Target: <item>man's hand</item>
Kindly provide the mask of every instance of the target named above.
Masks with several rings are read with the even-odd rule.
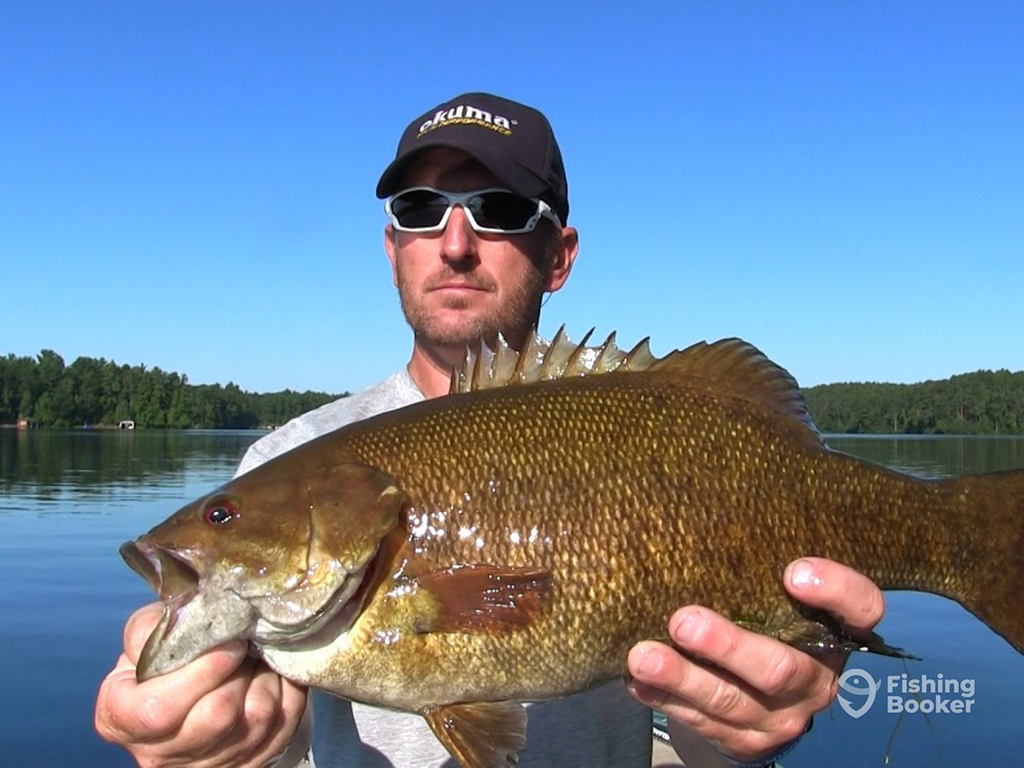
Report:
[[[752,762],[771,754],[803,733],[812,715],[831,704],[837,692],[837,680],[848,655],[840,653],[815,658],[771,638],[742,629],[707,608],[688,606],[677,611],[669,621],[670,635],[676,648],[653,642],[641,642],[629,652],[629,669],[634,678],[633,693],[638,700],[689,726],[716,744],[722,752],[742,762]],[[787,591],[801,603],[830,612],[853,631],[873,629],[884,613],[883,593],[866,577],[838,563],[818,558],[805,558],[791,563],[783,576]]]
[[[141,766],[191,766],[264,765],[288,747],[302,718],[306,703],[306,690],[280,677],[261,663],[247,657],[244,643],[232,642],[207,653],[181,669],[139,684],[134,670],[143,645],[161,617],[161,604],[151,604],[136,611],[129,619],[124,629],[124,652],[100,686],[95,713],[95,726],[102,738],[125,747]]]

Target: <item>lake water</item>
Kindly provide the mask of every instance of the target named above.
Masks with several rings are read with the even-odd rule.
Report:
[[[101,742],[92,730],[92,708],[99,681],[118,657],[123,620],[135,607],[153,599],[144,582],[124,565],[116,552],[120,543],[148,529],[184,503],[229,479],[246,447],[263,433],[254,431],[26,432],[0,429],[0,649],[6,693],[0,700],[0,763],[7,765],[131,765],[125,753]],[[816,718],[814,729],[785,761],[787,768],[825,765],[848,766],[882,765],[887,753],[895,766],[1015,764],[1024,759],[1024,733],[1020,714],[1024,705],[1024,657],[957,605],[937,597],[912,593],[889,593],[889,612],[879,631],[889,642],[922,656],[925,661],[905,663],[910,675],[976,680],[975,704],[970,714],[921,716],[887,714],[883,699],[857,720],[836,705]],[[1024,467],[1024,438],[835,438],[828,439],[832,447],[924,476],[933,477]],[[848,666],[862,668],[878,679],[904,672],[903,662],[856,653]]]

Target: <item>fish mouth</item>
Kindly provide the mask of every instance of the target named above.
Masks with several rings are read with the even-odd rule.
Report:
[[[123,544],[119,551],[126,563],[149,583],[163,604],[163,615],[142,648],[136,666],[136,679],[140,682],[177,670],[206,651],[231,639],[244,638],[253,619],[250,605],[230,590],[202,589],[209,584],[191,562],[189,553],[171,546],[151,543],[144,538]]]
[[[121,545],[119,551],[126,564],[143,577],[158,596],[160,600],[166,604],[182,605],[190,600],[198,590],[200,578],[198,573],[182,554],[169,548],[155,545],[142,541],[129,541]]]

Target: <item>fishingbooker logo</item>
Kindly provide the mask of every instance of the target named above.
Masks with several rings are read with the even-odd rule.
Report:
[[[844,672],[838,681],[839,688],[847,693],[866,696],[865,700],[860,707],[855,707],[852,702],[841,695],[837,697],[841,706],[847,714],[856,719],[865,714],[874,703],[880,683],[875,681],[869,673],[863,670],[855,668]],[[864,685],[858,684],[860,680],[866,681]]]
[[[885,680],[886,712],[891,713],[957,714],[971,713],[975,700],[975,680],[970,678],[959,679],[945,678],[941,673],[934,677],[924,674],[914,678],[905,673],[899,675],[889,675]],[[841,694],[837,697],[842,709],[853,718],[859,718],[871,708],[883,681],[877,681],[865,670],[854,668],[843,673],[838,682],[841,691],[852,695],[865,697],[859,706]]]
[[[418,136],[420,137],[431,131],[441,127],[462,124],[472,124],[487,128],[506,136],[512,135],[512,126],[519,124],[517,120],[507,118],[472,106],[460,105],[450,109],[437,111],[433,118],[427,120],[421,125]]]

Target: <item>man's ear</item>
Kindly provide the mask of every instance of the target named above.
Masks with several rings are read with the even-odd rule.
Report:
[[[393,282],[396,287],[398,286],[398,281],[396,265],[396,255],[397,251],[396,240],[396,232],[390,223],[385,225],[384,232],[384,247],[391,265]]]
[[[558,290],[564,285],[568,278],[577,255],[579,247],[578,233],[574,227],[566,227],[562,229],[559,244],[554,247],[554,251],[546,278],[544,290],[548,292],[554,292]]]

